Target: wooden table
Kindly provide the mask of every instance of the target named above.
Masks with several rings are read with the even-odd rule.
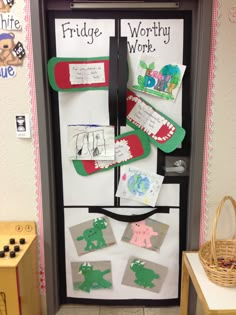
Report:
[[[209,281],[202,266],[198,256],[198,252],[183,252],[182,259],[182,275],[181,290],[181,294],[180,315],[188,315],[188,305],[189,285],[189,281],[190,277],[198,297],[201,303],[204,311],[204,314],[208,315],[236,315],[236,288],[227,288],[219,286]]]

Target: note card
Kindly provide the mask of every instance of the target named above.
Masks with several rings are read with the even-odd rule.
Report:
[[[104,83],[105,81],[105,74],[104,63],[83,63],[79,64],[69,64],[70,82],[72,85],[75,84],[87,84]]]

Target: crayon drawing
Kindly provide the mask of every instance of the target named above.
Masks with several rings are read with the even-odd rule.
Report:
[[[154,207],[156,203],[162,183],[164,177],[155,173],[149,172],[135,167],[123,166],[121,170],[120,180],[116,194],[117,197],[134,200]]]
[[[173,63],[166,64],[162,63],[157,59],[145,56],[142,56],[138,68],[137,73],[135,77],[135,81],[132,88],[139,91],[168,100],[175,100],[180,87],[186,66]]]
[[[114,160],[115,151],[114,146],[115,146],[114,135],[114,128],[110,126],[96,126],[74,125],[68,125],[68,141],[69,159],[72,160]]]

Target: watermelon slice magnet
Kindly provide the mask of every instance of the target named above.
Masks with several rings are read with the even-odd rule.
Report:
[[[150,144],[147,136],[143,132],[139,130],[128,132],[118,136],[115,139],[115,153],[116,161],[109,161],[87,160],[72,160],[75,169],[78,174],[85,176],[93,174],[99,172],[109,170],[115,167],[131,163],[137,160],[142,159],[148,156],[150,152]]]
[[[141,130],[144,134],[148,135],[150,142],[155,146],[167,153],[169,153],[173,151],[180,145],[184,138],[186,133],[184,129],[171,119],[156,109],[151,105],[128,89],[127,96],[127,124],[135,129]]]
[[[58,91],[81,91],[90,90],[97,89],[95,90],[101,89],[105,90],[108,89],[109,83],[109,57],[87,58],[60,58],[54,57],[49,60],[48,65],[48,72],[49,82],[53,90]]]

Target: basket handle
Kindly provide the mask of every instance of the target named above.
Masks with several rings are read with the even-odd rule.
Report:
[[[219,267],[217,258],[216,253],[216,231],[219,218],[223,207],[225,202],[228,200],[231,201],[232,204],[234,209],[235,215],[236,218],[236,201],[230,196],[225,196],[221,201],[216,211],[215,217],[213,223],[212,233],[211,240],[211,248],[210,263],[212,264],[214,260],[214,262],[217,268]],[[234,237],[235,239],[235,234]]]

